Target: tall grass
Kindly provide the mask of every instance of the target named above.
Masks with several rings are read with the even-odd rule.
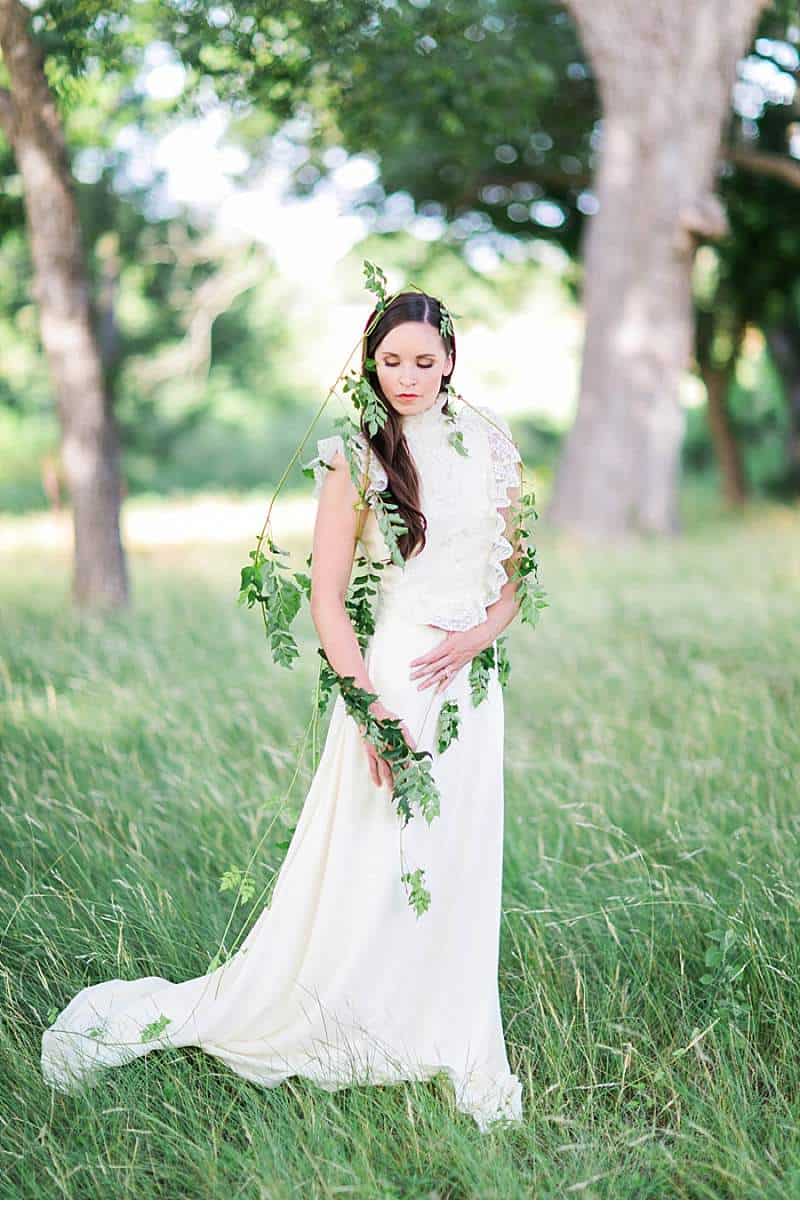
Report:
[[[77,617],[68,606],[68,566],[56,555],[7,558],[1,570],[0,832],[0,1196],[37,1198],[403,1197],[779,1198],[799,1195],[800,852],[798,848],[800,515],[761,507],[737,525],[718,517],[675,541],[642,541],[616,551],[538,535],[542,574],[551,602],[535,632],[516,622],[508,633],[512,668],[506,699],[506,852],[500,981],[510,1062],[524,1084],[525,1124],[480,1135],[472,1120],[455,1111],[446,1079],[324,1092],[302,1078],[260,1090],[196,1049],[160,1052],[115,1071],[79,1097],[54,1096],[39,1078],[39,1038],[51,1015],[86,983],[156,973],[179,981],[203,973],[223,933],[234,895],[218,891],[222,871],[249,858],[292,775],[312,703],[316,639],[304,612],[300,660],[292,672],[272,666],[257,617],[234,604],[245,548],[209,547],[135,554],[133,610],[108,620]],[[268,844],[256,864],[256,884],[271,880],[281,858]],[[296,820],[312,771],[307,751],[287,822]]]

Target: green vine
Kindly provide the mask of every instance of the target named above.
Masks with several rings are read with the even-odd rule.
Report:
[[[376,296],[375,316],[361,339],[361,371],[348,370],[356,345],[313,419],[275,489],[257,545],[249,554],[252,563],[242,569],[238,602],[251,608],[259,604],[273,661],[290,668],[299,652],[290,630],[303,598],[311,599],[311,577],[305,572],[291,574],[280,558],[290,554],[275,544],[270,533],[271,508],[318,419],[339,385],[354,407],[359,425],[346,415],[335,420],[334,427],[341,436],[351,478],[358,490],[357,511],[372,510],[389,555],[388,561],[373,561],[367,556],[354,554],[354,575],[344,604],[363,655],[376,627],[373,601],[381,582],[381,571],[389,562],[402,567],[405,563],[398,542],[408,529],[388,489],[381,492],[370,485],[369,466],[372,453],[363,431],[373,437],[387,422],[387,410],[365,375],[375,368],[375,360],[367,357],[367,338],[391,301],[405,290],[423,290],[412,282],[390,297],[382,268],[366,260],[362,263],[366,289]],[[392,798],[403,828],[417,811],[429,824],[440,813],[439,796],[432,774],[430,752],[412,750],[406,743],[399,718],[377,719],[369,707],[377,697],[356,686],[352,676],[342,677],[332,668],[322,648],[318,648],[320,663],[312,724],[314,730],[337,689],[347,710],[378,755],[389,763],[393,784]],[[530,542],[529,520],[537,517],[534,492],[525,492],[521,470],[519,501],[508,508],[513,553],[511,578],[522,621],[534,625],[547,601],[539,584],[536,550]],[[476,707],[486,700],[493,669],[502,688],[508,685],[510,664],[503,635],[471,659],[469,674],[471,702]],[[459,719],[457,702],[451,699],[442,704],[436,726],[436,751],[441,754],[458,739]],[[460,455],[469,456],[452,402],[457,399],[470,408],[475,408],[449,385],[445,413],[450,432],[447,440]],[[423,882],[424,869],[411,873],[401,870],[410,905],[419,916],[431,903]],[[222,888],[235,892],[237,905],[249,901],[254,891],[247,870],[231,867],[223,876]],[[457,316],[440,303],[440,333],[445,338],[454,336],[452,318]],[[332,468],[320,456],[301,467],[304,475],[313,479],[319,467]],[[222,945],[211,967],[226,952]],[[491,425],[497,422],[482,414]]]
[[[364,555],[354,556],[354,572],[344,605],[363,655],[375,631],[373,601],[381,581],[380,570],[390,563],[405,565],[397,540],[408,531],[390,494],[370,488],[369,469],[371,450],[362,433],[364,427],[372,438],[386,422],[386,410],[364,373],[375,368],[375,360],[366,358],[366,339],[395,295],[387,297],[385,274],[379,266],[364,260],[365,287],[377,296],[376,315],[361,339],[361,373],[346,372],[353,350],[306,430],[272,495],[263,527],[242,571],[237,602],[250,608],[259,607],[273,662],[290,669],[300,652],[290,629],[304,599],[311,600],[311,576],[305,572],[292,573],[280,558],[290,555],[271,538],[272,508],[304,446],[340,382],[358,412],[360,427],[347,416],[335,420],[336,430],[341,434],[352,480],[358,491],[357,510],[372,509],[389,553],[389,561],[373,561]],[[264,907],[276,878],[292,860],[288,854],[294,829],[273,840],[272,850],[285,858],[256,897],[256,882],[251,874],[256,858],[281,818],[300,772],[308,740],[312,737],[312,766],[317,764],[317,728],[334,691],[338,690],[345,709],[390,768],[393,782],[392,799],[400,821],[401,881],[406,886],[408,903],[419,918],[431,905],[422,867],[406,872],[402,862],[402,831],[417,813],[430,825],[440,814],[440,796],[432,772],[432,753],[413,749],[407,743],[400,718],[379,718],[369,709],[378,696],[357,686],[352,676],[339,676],[320,647],[316,650],[320,658],[312,715],[304,735],[289,786],[277,800],[278,806],[243,869],[232,864],[220,875],[220,891],[232,893],[233,899],[223,937],[205,972],[209,975],[234,957],[241,938]],[[538,582],[538,566],[528,521],[537,518],[534,492],[525,492],[521,469],[519,500],[508,508],[513,552],[511,580],[522,621],[535,626],[547,599]],[[501,688],[507,686],[510,670],[505,637],[501,635],[472,659],[468,675],[473,707],[487,699],[491,670],[495,670]],[[458,740],[460,721],[457,701],[448,698],[440,707],[434,735],[438,755]],[[447,419],[451,429],[448,442],[463,456],[469,455],[451,403],[454,397],[470,408],[475,408],[448,385]],[[142,1029],[139,1042],[155,1041],[172,1021],[163,1014]],[[236,909],[251,903],[248,915],[231,946],[225,943]],[[452,316],[458,317],[440,304],[442,337],[453,336]],[[319,457],[301,469],[311,479],[316,465],[331,468]],[[106,1030],[98,1025],[86,1034],[102,1041]],[[423,290],[412,283],[401,289]]]
[[[457,700],[446,700],[442,705],[437,720],[436,739],[437,753],[443,753],[452,742],[458,740],[460,719]]]

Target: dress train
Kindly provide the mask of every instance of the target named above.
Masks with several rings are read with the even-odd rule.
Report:
[[[162,1048],[197,1046],[252,1082],[269,1088],[296,1074],[330,1090],[361,1083],[384,1084],[448,1074],[458,1110],[472,1115],[482,1132],[495,1122],[522,1119],[521,1083],[510,1071],[504,1039],[497,981],[503,848],[503,697],[496,670],[490,671],[487,699],[473,706],[466,664],[443,694],[410,678],[409,663],[442,640],[442,630],[390,611],[379,616],[364,657],[369,675],[384,704],[406,722],[419,748],[432,752],[432,774],[440,793],[440,815],[429,824],[418,814],[402,829],[388,788],[373,785],[361,737],[340,696],[335,700],[324,748],[270,899],[236,953],[214,972],[176,983],[159,976],[101,982],[80,990],[43,1034],[41,1064],[45,1082],[64,1093],[94,1082],[107,1070]],[[401,841],[405,869],[422,868],[432,904],[418,917],[409,904],[400,866]],[[437,717],[444,699],[457,700],[460,734],[441,755],[434,744]]]

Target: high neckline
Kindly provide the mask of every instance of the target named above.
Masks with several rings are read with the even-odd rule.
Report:
[[[447,390],[441,389],[434,402],[424,410],[416,413],[399,415],[404,433],[416,433],[433,425],[443,417],[442,410],[448,395]]]

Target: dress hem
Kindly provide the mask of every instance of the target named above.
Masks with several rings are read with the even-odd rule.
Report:
[[[411,1069],[381,1068],[372,1064],[360,1068],[351,1064],[347,1070],[323,1069],[300,1063],[276,1069],[270,1074],[252,1072],[245,1061],[239,1062],[230,1056],[236,1053],[235,1042],[224,1044],[198,1041],[187,1048],[197,1048],[221,1061],[228,1069],[247,1081],[264,1088],[276,1087],[292,1078],[303,1078],[325,1091],[335,1091],[354,1086],[389,1086],[404,1082],[425,1082],[443,1073],[449,1081],[457,1110],[473,1118],[482,1134],[495,1126],[522,1122],[522,1083],[513,1073],[497,1074],[474,1068],[467,1074],[444,1062],[418,1063]],[[152,1052],[185,1048],[163,1040],[155,1041],[131,1050],[127,1057],[118,1055],[116,1063],[106,1061],[96,1069],[91,1069],[91,1059],[78,1049],[71,1056],[78,1070],[70,1067],[64,1044],[56,1040],[63,1036],[89,1037],[86,1033],[64,1032],[51,1027],[42,1034],[41,1071],[45,1084],[63,1095],[72,1095],[93,1086],[107,1075],[109,1070]],[[101,1045],[98,1041],[89,1038],[96,1049]]]

